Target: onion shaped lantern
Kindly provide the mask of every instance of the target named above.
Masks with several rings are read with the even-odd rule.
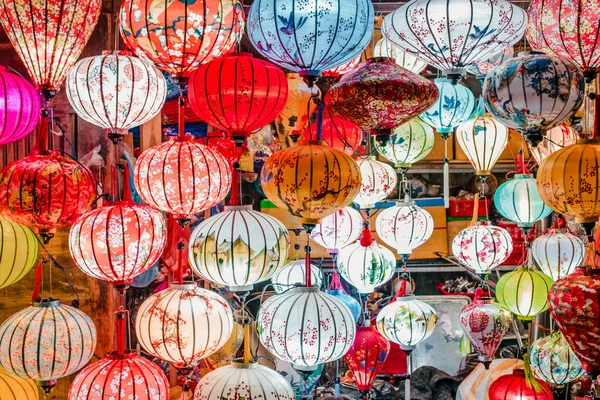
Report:
[[[492,118],[484,115],[472,118],[460,125],[456,131],[456,138],[459,145],[471,163],[475,171],[476,175],[481,176],[491,175],[491,171],[503,152],[507,145],[509,140],[509,131],[505,126]]]
[[[0,144],[4,144],[13,142],[23,138],[33,131],[39,121],[41,113],[41,109],[40,96],[31,84],[25,79],[15,74],[8,72],[4,66],[0,66],[0,110],[2,110],[0,117]]]
[[[548,293],[553,283],[552,279],[546,275],[540,272],[531,270],[525,267],[521,267],[504,275],[498,280],[496,288],[496,297],[500,305],[506,308],[522,320],[528,321],[533,319],[548,308]]]
[[[151,355],[173,364],[178,368],[187,368],[196,366],[202,359],[214,353],[226,343],[232,333],[234,324],[232,310],[228,303],[218,294],[198,287],[194,284],[171,284],[169,288],[153,295],[146,299],[141,305],[136,316],[135,327],[136,334],[139,344]]]
[[[29,228],[0,217],[0,250],[0,284],[0,289],[4,288],[17,282],[27,275],[36,263],[38,255],[38,241],[33,232]]]
[[[338,272],[333,272],[330,285],[326,292],[328,294],[332,295],[346,305],[352,314],[357,324],[362,313],[362,307],[360,303],[353,297],[346,293],[341,283]]]
[[[409,71],[417,74],[423,71],[427,65],[426,62],[408,52],[404,51],[390,41],[385,37],[383,37],[377,41],[373,50],[373,57],[388,57],[393,59],[397,65]]]
[[[275,293],[282,293],[297,286],[302,286],[306,285],[306,259],[299,259],[297,260],[291,261],[273,275],[271,279]],[[323,275],[321,269],[314,264],[310,264],[311,286],[319,288],[323,281]]]
[[[153,65],[143,60],[131,56],[129,52],[117,51],[113,53],[106,51],[101,56],[89,57],[81,60],[70,70],[66,83],[67,98],[75,111],[81,118],[95,125],[105,129],[110,139],[117,142],[123,139],[128,130],[144,123],[156,116],[161,110],[166,97],[167,87],[166,80],[160,71]]]
[[[394,163],[396,167],[407,169],[417,162],[426,157],[431,151],[434,145],[435,140],[435,136],[431,127],[420,120],[415,118],[405,123],[394,129],[389,141],[384,145],[376,141],[375,148],[379,154],[388,160]]]
[[[326,108],[322,126],[322,139],[331,147],[337,150],[342,151],[353,157],[357,155],[360,151],[363,139],[363,133],[361,128],[355,124],[333,115]],[[304,130],[302,135],[304,140],[311,140],[316,138],[317,126],[317,121]]]
[[[275,120],[278,133],[289,137],[295,141],[298,139],[308,125],[313,114],[317,108],[317,104],[313,100],[313,96],[320,96],[320,91],[317,86],[309,87],[302,77],[297,73],[287,73],[286,76],[288,84],[288,94],[287,101],[283,110]]]
[[[3,399],[10,400],[39,400],[40,398],[38,388],[33,380],[19,377],[15,375],[7,373],[4,369],[0,368],[0,393],[3,393]]]
[[[537,378],[553,387],[561,387],[571,382],[580,378],[584,372],[580,362],[561,333],[555,332],[534,342],[531,347],[529,353],[531,368]]]
[[[344,358],[356,382],[358,390],[364,393],[369,391],[372,387],[372,383],[384,364],[390,352],[390,342],[378,332],[375,326],[366,325],[357,327],[356,336],[353,345],[346,354]]]
[[[359,192],[352,201],[362,209],[374,208],[376,203],[383,201],[395,190],[397,183],[397,175],[394,169],[388,164],[378,161],[373,156],[366,159],[361,159],[358,163],[360,170],[362,180]]]
[[[269,298],[261,305],[257,318],[257,328],[259,339],[263,346],[278,359],[292,363],[297,370],[312,370],[320,364],[337,360],[346,354],[354,342],[356,331],[354,318],[347,306],[333,296],[322,292],[317,287],[299,287]]]
[[[362,217],[360,212],[351,207],[345,207],[322,219],[320,223],[316,226],[310,234],[311,239],[326,249],[329,254],[338,254],[340,249],[355,242],[360,236],[362,231]]]
[[[513,179],[501,184],[497,189],[494,195],[494,203],[499,213],[509,220],[517,223],[519,227],[526,229],[532,227],[534,223],[546,217],[552,213],[552,209],[544,204],[538,192],[536,185],[536,181],[532,174],[516,174]]]
[[[511,236],[505,229],[492,225],[484,221],[482,221],[459,232],[452,242],[452,251],[458,262],[474,271],[478,274],[487,274],[491,270],[505,261],[511,254],[513,250],[513,245]]]
[[[509,59],[514,57],[514,50],[512,46],[505,49],[505,50],[490,57],[486,60],[471,65],[466,68],[466,71],[474,75],[480,79],[480,81],[495,67],[501,64]]]
[[[75,308],[61,304],[59,300],[50,299],[39,302],[35,302],[30,306],[9,317],[0,327],[0,363],[7,372],[20,377],[32,379],[47,392],[55,385],[58,379],[69,375],[83,368],[93,356],[96,345],[97,334],[96,329],[92,321],[86,314]]]
[[[525,400],[553,400],[554,398],[552,391],[546,384],[538,380],[534,383],[529,383],[526,377],[524,370],[519,370],[515,369],[511,374],[501,376],[492,383],[489,388],[488,393],[489,400],[499,400],[516,399]]]
[[[538,237],[532,242],[531,249],[534,258],[540,270],[554,281],[573,273],[578,266],[582,263],[585,251],[585,247],[583,242],[580,238],[569,232],[562,232],[556,229],[550,229],[549,231]]]
[[[558,126],[547,131],[542,141],[535,147],[530,146],[529,148],[534,158],[539,165],[551,154],[561,149],[562,148],[576,143],[577,139],[579,138],[579,134],[572,128],[564,124]]]
[[[190,239],[189,256],[192,268],[195,272],[210,281],[230,288],[237,291],[241,290],[246,291],[255,284],[267,280],[282,267],[287,259],[290,241],[287,229],[280,221],[266,214],[252,210],[252,206],[226,206],[224,211],[201,222],[193,231]]]

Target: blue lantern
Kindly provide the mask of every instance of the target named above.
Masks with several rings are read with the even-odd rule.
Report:
[[[247,22],[249,38],[258,52],[271,61],[312,80],[321,75],[322,71],[332,69],[351,60],[363,51],[370,42],[374,29],[374,10],[371,0],[320,1],[316,0],[254,0],[250,9]]]
[[[360,317],[361,311],[361,306],[359,302],[353,297],[348,294],[344,289],[341,283],[341,281],[337,272],[333,272],[331,283],[327,291],[327,293],[335,297],[341,301],[347,306],[356,322],[358,323]]]
[[[494,201],[496,208],[501,215],[510,220],[517,223],[520,228],[528,228],[532,227],[534,223],[547,216],[552,212],[552,209],[545,205],[538,192],[535,179],[532,174],[516,174],[513,179],[506,182],[499,186],[494,195]]]

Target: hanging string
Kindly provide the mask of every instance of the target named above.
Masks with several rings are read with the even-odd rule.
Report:
[[[305,259],[305,287],[311,287],[312,285],[312,281],[311,258],[310,237],[311,236],[307,235],[307,244],[305,250],[306,254]]]
[[[178,269],[177,267],[178,273],[178,281],[180,285],[183,284],[184,273],[183,262],[183,251],[185,247],[185,243],[182,238],[183,234],[183,229],[184,229],[180,224],[176,224],[176,228],[174,228],[179,230],[179,236],[180,240],[177,245],[177,250],[179,253],[177,259]]]
[[[317,96],[316,98],[317,102],[317,106],[316,121],[317,127],[316,136],[317,140],[323,140],[322,137],[323,126],[324,116],[324,102]]]
[[[479,193],[476,193],[474,199],[474,208],[473,212],[472,219],[468,227],[472,227],[477,225],[479,209]]]
[[[123,165],[123,171],[124,177],[123,182],[123,194],[122,201],[133,203],[133,199],[131,194],[130,177],[130,171],[129,166],[127,162],[126,161]]]
[[[450,181],[449,161],[448,154],[448,141],[445,137],[444,142],[445,147],[444,152],[443,178],[443,182],[444,204],[445,208],[449,208],[449,203]]]

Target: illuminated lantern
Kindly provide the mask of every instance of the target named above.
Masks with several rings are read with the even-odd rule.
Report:
[[[78,58],[90,37],[98,21],[101,12],[102,0],[92,0],[81,3],[76,0],[43,0],[39,1],[23,0],[0,0],[0,22],[17,53],[23,62],[38,90],[49,100],[59,89],[67,74]]]
[[[110,139],[117,142],[123,139],[128,130],[150,120],[160,112],[165,100],[167,89],[166,80],[160,71],[153,65],[148,62],[132,56],[128,52],[116,51],[112,53],[106,50],[101,56],[89,57],[79,61],[70,71],[66,83],[66,91],[68,100],[79,117],[95,125],[105,128]]]
[[[4,369],[0,368],[0,391],[3,395],[3,400],[39,400],[39,392],[38,388],[33,380],[23,378],[7,373]]]
[[[326,109],[323,121],[322,130],[322,139],[331,147],[337,150],[342,151],[351,156],[355,156],[360,150],[363,138],[363,133],[361,128],[355,124],[333,115]],[[304,140],[311,140],[316,138],[317,126],[316,122],[305,129],[302,135]]]
[[[23,138],[33,131],[40,119],[41,111],[40,97],[31,84],[23,78],[6,70],[5,66],[0,66],[0,108],[2,112],[0,116],[0,144],[10,143]]]
[[[202,360],[200,372],[202,377],[207,371],[211,371],[216,368],[228,365],[235,360],[238,351],[243,344],[244,336],[244,328],[239,322],[234,322],[233,331],[226,343],[214,353]]]
[[[268,280],[275,273],[282,268],[287,259],[290,242],[287,228],[278,220],[266,214],[252,210],[252,206],[226,206],[224,211],[201,222],[193,231],[190,239],[189,256],[192,268],[195,272],[210,281],[223,286],[227,286],[236,291],[245,291],[251,288],[254,284]]]
[[[512,374],[506,375],[502,375],[491,384],[488,391],[489,400],[505,400],[509,399],[520,400],[553,400],[554,398],[552,391],[546,384],[536,379],[536,384],[529,383],[526,378],[525,372],[522,370],[515,369]]]
[[[362,217],[360,212],[351,207],[345,207],[322,219],[320,223],[318,223],[310,234],[311,239],[326,249],[329,254],[337,254],[340,249],[354,242],[359,238],[362,231]]]
[[[120,32],[126,45],[137,55],[153,61],[158,68],[178,78],[184,78],[201,65],[230,52],[237,42],[238,36],[243,29],[243,10],[236,0],[202,0],[190,2],[156,2],[149,0],[126,0],[121,3],[120,14]],[[153,29],[147,28],[150,23]]]
[[[271,123],[281,112],[286,105],[288,87],[284,72],[276,66],[266,61],[254,57],[249,53],[232,53],[201,66],[191,75],[188,87],[190,104],[195,113],[204,121],[210,125],[225,132],[237,142],[241,143],[252,133]]]
[[[408,169],[415,163],[423,159],[430,153],[434,145],[435,140],[435,136],[431,127],[418,119],[413,119],[405,123],[394,129],[389,141],[384,145],[376,141],[374,145],[377,152],[390,161],[394,163],[396,167]]]
[[[542,141],[535,147],[530,146],[529,148],[537,163],[540,164],[551,154],[562,148],[576,143],[576,141],[579,137],[578,132],[565,124],[562,124],[547,131]]]
[[[481,80],[495,67],[501,64],[509,59],[514,57],[514,50],[512,46],[510,46],[503,51],[496,54],[490,57],[486,60],[467,66],[466,71],[476,76]]]
[[[404,51],[387,39],[388,38],[383,37],[375,44],[373,51],[373,57],[388,57],[394,59],[397,65],[413,73],[420,73],[428,64],[410,53]]]
[[[540,314],[548,308],[548,292],[553,283],[552,279],[543,273],[525,267],[521,267],[504,275],[498,280],[496,288],[496,297],[500,305],[506,308],[521,319],[526,321],[534,319],[536,315]]]
[[[531,347],[529,353],[531,368],[537,378],[554,387],[560,387],[580,378],[584,372],[580,362],[561,333],[555,332],[534,342]]]
[[[69,375],[84,367],[93,356],[96,344],[96,329],[92,321],[86,314],[75,308],[61,304],[59,300],[49,299],[41,302],[34,302],[28,307],[9,317],[0,327],[0,363],[5,370],[14,375],[35,380],[37,384],[47,392],[56,385],[58,379]]]
[[[138,157],[134,169],[134,183],[140,197],[149,205],[161,211],[171,213],[178,219],[183,221],[195,214],[221,203],[230,191],[232,168],[223,155],[219,151],[202,144],[190,137],[178,138],[159,144],[146,150]]]
[[[302,286],[306,285],[306,259],[299,259],[297,260],[291,261],[273,275],[271,279],[275,293],[282,293],[297,286]],[[312,286],[317,288],[321,286],[323,279],[323,275],[319,267],[312,264],[310,265],[311,281]]]
[[[257,318],[257,330],[261,344],[278,359],[292,363],[297,370],[312,370],[320,364],[337,360],[347,353],[354,341],[356,331],[354,318],[347,306],[333,296],[322,292],[317,287],[298,287],[281,294],[270,297],[261,305]]]
[[[509,132],[507,128],[492,118],[484,115],[472,118],[458,126],[456,133],[456,138],[459,145],[471,163],[477,176],[482,176],[490,175],[492,170],[508,143],[509,139]]]
[[[576,65],[567,60],[538,53],[531,52],[510,59],[492,70],[487,74],[483,88],[483,97],[486,109],[497,120],[507,126],[520,131],[531,146],[535,147],[543,140],[544,132],[563,123],[579,109],[583,101],[584,85],[584,76]]]
[[[494,195],[494,203],[499,213],[509,220],[517,223],[519,227],[527,229],[533,226],[534,223],[546,217],[552,213],[552,209],[544,204],[538,192],[536,185],[536,181],[532,174],[523,173],[514,175],[514,179],[507,181],[499,186]]]
[[[356,322],[358,322],[360,318],[362,312],[362,308],[360,303],[353,297],[347,294],[342,285],[339,277],[338,273],[334,271],[333,275],[332,273],[331,283],[326,293],[331,295],[335,297],[339,300],[346,305],[352,314]]]
[[[17,282],[27,275],[36,263],[38,254],[38,241],[34,234],[29,228],[22,226],[7,219],[0,217],[0,250],[0,284],[0,289],[4,288]]]
[[[376,203],[383,201],[395,190],[397,183],[397,175],[395,171],[390,165],[376,160],[372,156],[365,159],[361,159],[358,163],[360,170],[362,180],[359,192],[352,201],[361,208],[374,208]]]
[[[372,383],[383,365],[390,351],[390,342],[379,333],[375,326],[366,325],[357,327],[356,336],[353,345],[346,354],[344,358],[356,382],[358,390],[364,393],[371,389]]]
[[[491,270],[505,261],[511,254],[513,250],[513,245],[511,236],[505,229],[492,225],[485,221],[481,221],[476,224],[468,227],[459,232],[452,242],[452,251],[458,262],[474,271],[478,274],[487,274]]]
[[[315,110],[317,105],[312,99],[313,96],[320,96],[320,92],[317,86],[309,87],[303,79],[298,73],[287,73],[286,76],[288,84],[288,97],[284,109],[276,119],[276,125],[279,131],[295,140],[299,137],[308,125],[311,117]]]
[[[300,218],[301,223],[314,226],[324,217],[331,214],[347,205],[356,195],[360,189],[361,181],[360,168],[352,158],[344,153],[326,146],[324,141],[300,141],[299,145],[279,151],[270,156],[263,166],[260,177],[262,188],[267,198],[280,208],[289,212],[293,215]]]
[[[504,0],[495,1],[461,0],[417,0],[404,5],[386,16],[381,29],[384,36],[403,50],[420,58],[442,71],[443,74],[463,74],[465,67],[484,61],[512,46],[519,41],[524,34],[527,20],[525,10]]]
[[[215,130],[215,131],[208,133],[205,139],[205,142],[210,148],[218,150],[226,159],[232,166],[233,163],[238,161],[240,148],[236,144],[234,141],[223,132]]]
[[[173,364],[178,368],[184,368],[196,366],[202,359],[214,353],[228,341],[233,329],[233,315],[229,304],[219,295],[211,291],[199,288],[194,284],[172,284],[169,288],[153,295],[146,299],[141,305],[136,316],[135,327],[136,334],[139,344],[151,355]]]
[[[394,63],[391,58],[371,58],[363,65],[330,88],[324,101],[333,114],[360,126],[385,144],[391,134],[393,129],[412,119],[431,106],[436,100],[438,96],[438,91],[435,85],[428,80],[402,68]]]
[[[359,54],[358,56],[344,64],[338,66],[334,68],[323,72],[322,75],[323,77],[332,78],[332,80],[338,79],[342,76],[347,74],[355,70],[359,65],[361,61],[362,55],[363,54]]]
[[[342,7],[337,3],[312,0],[300,3],[293,0],[258,0],[252,2],[247,21],[249,38],[255,49],[264,57],[282,67],[295,72],[311,80],[321,75],[323,71],[329,70],[344,64],[359,55],[370,42],[374,29],[374,8],[370,0],[347,0]],[[312,45],[307,45],[309,39]]]
[[[534,258],[540,270],[554,281],[573,273],[583,260],[585,249],[583,241],[569,232],[562,232],[556,229],[550,229],[549,231],[538,237],[532,242],[531,249]]]

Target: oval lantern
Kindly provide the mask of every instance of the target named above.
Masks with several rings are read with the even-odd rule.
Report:
[[[36,263],[38,255],[38,241],[31,229],[13,222],[7,219],[0,217],[0,250],[0,284],[0,289],[4,288],[17,282],[27,275]]]
[[[306,259],[299,259],[289,262],[272,276],[271,280],[276,293],[283,293],[297,286],[306,286]],[[323,275],[320,268],[311,263],[310,265],[311,281],[311,286],[319,288],[323,281]]]
[[[378,374],[386,360],[390,352],[390,342],[378,332],[375,326],[368,325],[357,327],[356,336],[353,345],[346,354],[344,358],[356,382],[358,390],[364,393],[369,391],[375,378]]]
[[[494,204],[498,212],[507,219],[518,224],[518,226],[524,229],[528,229],[532,227],[534,223],[546,217],[552,213],[552,209],[545,204],[540,197],[536,185],[536,181],[532,174],[522,173],[524,174],[515,174],[513,179],[504,183],[499,186],[494,194]]]
[[[353,243],[359,238],[362,231],[363,223],[361,213],[355,209],[347,206],[324,218],[315,227],[310,234],[311,239],[326,249],[329,254],[337,254],[344,247]]]
[[[337,150],[342,151],[353,157],[357,155],[361,149],[363,138],[363,133],[361,128],[357,125],[351,122],[345,120],[334,115],[326,108],[322,126],[322,139],[331,147]],[[316,138],[317,126],[317,121],[304,130],[302,136],[304,140],[311,140]]]
[[[282,268],[287,259],[290,241],[287,229],[280,221],[266,214],[252,210],[252,206],[226,206],[222,212],[201,222],[193,231],[190,238],[189,257],[192,269],[198,274],[210,281],[220,285],[227,286],[236,291],[247,291],[255,284],[265,281]]]
[[[513,250],[513,243],[510,234],[504,229],[482,221],[459,232],[452,242],[452,251],[458,262],[479,274],[487,275],[494,268],[504,262],[511,254]]]
[[[0,368],[0,393],[3,393],[3,400],[39,400],[40,398],[38,388],[33,380],[22,378],[7,372],[4,369]]]
[[[13,142],[23,138],[32,132],[40,120],[41,110],[40,96],[31,84],[25,79],[6,70],[6,67],[0,65],[0,108],[2,111],[2,116],[0,116],[0,144],[5,144]]]
[[[302,77],[297,73],[287,73],[286,77],[288,84],[288,98],[283,110],[276,119],[275,123],[278,133],[284,137],[288,136],[295,141],[296,141],[308,125],[317,105],[313,100],[313,96],[320,96],[320,91],[317,86],[309,87]],[[280,142],[284,142],[283,138],[280,138]]]
[[[417,74],[423,71],[427,65],[426,62],[408,52],[404,51],[394,44],[384,36],[377,41],[373,50],[373,57],[387,57],[393,59],[397,65],[409,71]]]
[[[431,151],[434,145],[435,140],[435,136],[431,127],[420,120],[416,118],[401,125],[393,130],[389,141],[384,146],[376,140],[374,144],[375,148],[379,154],[388,160],[394,163],[395,167],[407,169],[417,162],[426,157]]]
[[[491,171],[508,144],[509,140],[509,131],[505,126],[492,118],[484,115],[472,118],[458,126],[456,133],[456,138],[459,145],[471,163],[475,171],[476,175],[481,176],[491,175]]]
[[[501,376],[491,383],[488,392],[489,400],[505,400],[509,399],[532,400],[553,400],[554,398],[552,391],[546,384],[536,379],[535,384],[529,383],[523,370],[516,369],[510,374]]]
[[[500,305],[506,308],[518,317],[520,320],[529,321],[534,319],[536,315],[540,314],[548,308],[548,293],[553,283],[552,279],[541,272],[535,271],[525,267],[521,267],[504,275],[498,280],[496,288],[496,297]]]
[[[360,173],[362,179],[360,189],[353,202],[362,209],[369,209],[374,208],[376,203],[383,201],[396,189],[397,183],[397,175],[395,171],[390,165],[376,160],[372,156],[368,158],[359,160],[358,164],[360,168]]]
[[[563,335],[559,332],[555,332],[545,337],[536,340],[531,346],[529,353],[531,368],[537,378],[554,387],[561,387],[580,378],[584,373],[580,362],[569,346]]]
[[[529,146],[532,155],[538,164],[540,164],[551,154],[562,148],[576,143],[577,139],[579,139],[579,133],[565,124],[562,124],[547,131],[542,141],[536,147]]]
[[[556,229],[551,229],[537,238],[532,242],[531,249],[534,258],[540,270],[554,281],[573,273],[578,266],[582,263],[585,252],[585,246],[583,242],[580,238],[569,232],[562,232]]]

